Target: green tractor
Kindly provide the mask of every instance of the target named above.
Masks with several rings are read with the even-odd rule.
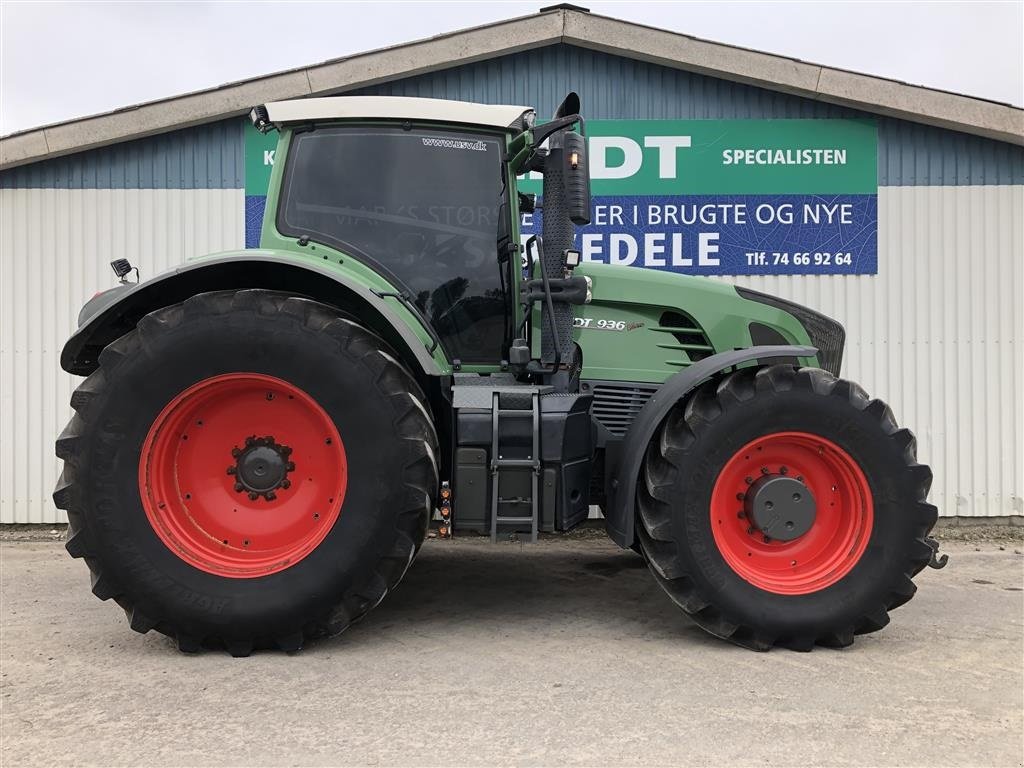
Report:
[[[699,278],[581,262],[573,234],[590,216],[589,172],[579,98],[570,93],[549,122],[535,126],[533,109],[414,98],[334,97],[268,103],[251,110],[255,127],[279,134],[259,249],[205,256],[148,281],[128,283],[129,263],[113,263],[121,283],[87,302],[60,359],[64,371],[86,377],[70,400],[76,414],[55,445],[64,466],[53,500],[69,516],[67,550],[88,563],[94,593],[123,607],[134,630],[165,632],[186,652],[214,646],[242,656],[257,648],[298,649],[311,638],[338,634],[378,604],[406,573],[429,529],[528,538],[577,526],[598,506],[614,543],[638,551],[667,595],[707,632],[754,649],[850,645],[855,634],[879,630],[916,591],[912,578],[935,559],[929,468],[916,462],[914,436],[898,427],[888,406],[839,377],[845,331],[832,319],[787,301]],[[520,244],[520,216],[542,204],[542,234]],[[541,203],[517,189],[517,178],[530,170],[544,175]]]

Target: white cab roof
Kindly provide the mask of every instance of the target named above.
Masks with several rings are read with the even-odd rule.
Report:
[[[506,129],[528,112],[534,112],[532,106],[488,105],[467,102],[427,98],[372,96],[340,96],[278,101],[265,104],[270,122],[275,124],[337,119],[391,119],[457,123]]]

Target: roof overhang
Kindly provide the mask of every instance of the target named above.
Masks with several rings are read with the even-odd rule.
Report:
[[[367,96],[341,96],[300,99],[272,102],[264,104],[270,124],[281,124],[327,120],[373,119],[423,121],[473,125],[504,130],[521,130],[523,115],[534,111],[532,107],[505,105],[486,105],[460,101],[411,97]]]
[[[339,94],[380,83],[558,43],[564,43],[871,112],[1024,146],[1024,110],[1013,106],[800,61],[795,59],[741,48],[557,6],[548,11],[369,52],[98,115],[37,128],[0,138],[0,169],[7,168],[244,114],[254,105],[270,101]]]

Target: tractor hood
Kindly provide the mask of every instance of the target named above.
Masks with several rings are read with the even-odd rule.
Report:
[[[766,303],[759,298],[745,298],[735,286],[705,278],[630,267],[587,263],[574,271],[592,280],[592,302],[576,307],[574,337],[583,350],[584,379],[660,382],[679,370],[715,353],[763,345],[794,345],[819,346],[792,308],[804,309],[786,302]],[[824,361],[809,358],[790,361],[801,365],[824,365]],[[813,313],[840,333],[840,324]]]

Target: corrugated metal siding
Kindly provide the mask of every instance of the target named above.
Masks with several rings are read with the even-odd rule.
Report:
[[[920,459],[933,466],[936,479],[931,498],[943,515],[1022,515],[1024,455],[1020,440],[1024,321],[1017,291],[1024,277],[1020,254],[1024,252],[1024,187],[888,188],[879,192],[880,275],[836,278],[814,276],[732,278],[728,280],[821,309],[845,323],[849,336],[843,373],[890,403],[900,421],[918,434]],[[241,246],[242,191],[144,191],[0,190],[0,390],[0,522],[60,522],[48,496],[59,468],[51,444],[69,416],[68,397],[77,380],[59,371],[58,355],[83,299],[111,282],[107,261],[122,256],[133,258],[147,277],[178,263],[189,255]]]
[[[235,189],[244,187],[243,120],[233,119],[185,129],[28,165],[0,172],[0,188],[144,189]]]
[[[0,494],[0,522],[64,522],[63,513],[55,509],[49,496],[60,469],[53,452],[53,442],[70,416],[69,396],[78,379],[63,373],[59,366],[59,350],[74,328],[80,306],[97,291],[114,284],[108,262],[115,258],[128,257],[147,278],[178,264],[190,256],[244,246],[244,194],[242,190],[139,190],[1,189],[0,194]]]
[[[930,498],[944,516],[1003,516],[1024,514],[1024,449],[1021,438],[1024,415],[1021,393],[1024,388],[1024,311],[1019,292],[1024,280],[1024,187],[904,187],[879,189],[879,276],[818,277],[763,276],[722,279],[817,308],[843,322],[848,333],[843,375],[861,383],[871,394],[889,402],[902,426],[910,427],[917,437],[920,461],[930,464],[936,477]]]
[[[1024,148],[1001,142],[882,117],[826,103],[566,45],[555,45],[362,89],[357,93],[444,98],[493,103],[513,103],[535,105],[543,117],[550,113],[570,89],[580,92],[586,117],[593,119],[750,119],[877,117],[879,128],[879,182],[880,186],[1024,184]]]
[[[571,89],[582,94],[585,114],[592,119],[680,119],[877,118],[879,126],[879,182],[880,186],[1024,184],[1024,148],[996,141],[882,117],[834,105],[567,45],[554,45],[361,89],[352,93],[443,98],[496,103],[535,104],[543,116],[549,113]],[[244,186],[243,118],[194,127],[0,172],[0,188],[240,188]]]

